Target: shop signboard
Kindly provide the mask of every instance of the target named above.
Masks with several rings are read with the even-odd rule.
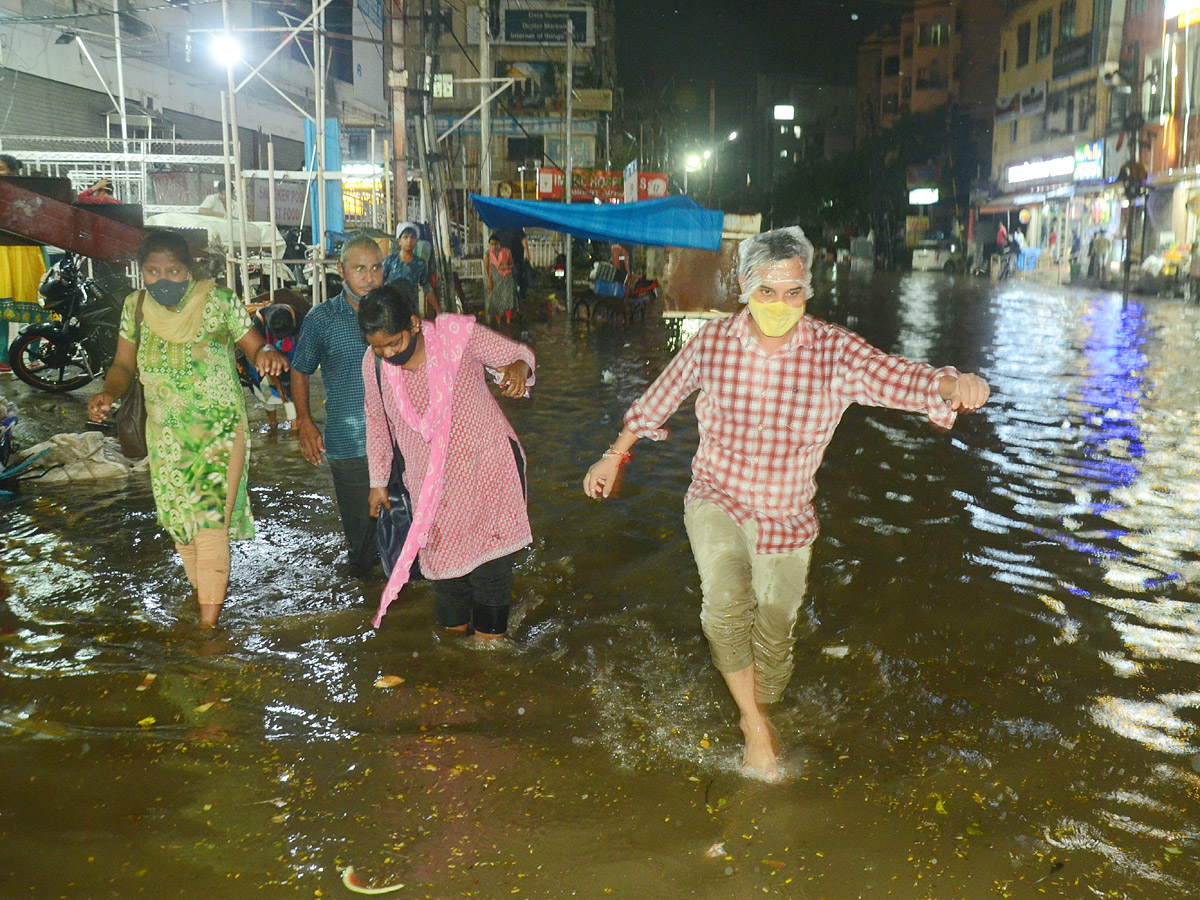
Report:
[[[612,171],[575,168],[572,187],[572,202],[620,202],[626,199],[626,173],[622,171]],[[537,200],[562,200],[564,195],[564,178],[562,169],[543,168],[538,171]],[[667,177],[666,173],[639,172],[636,177],[637,200],[650,199],[666,196],[667,186]]]
[[[1089,32],[1068,40],[1060,42],[1053,55],[1052,76],[1054,80],[1066,78],[1091,66],[1093,49],[1093,35]]]
[[[575,88],[573,92],[573,108],[577,111],[612,111],[612,91],[608,89],[587,89]]]
[[[1030,161],[1011,166],[1007,170],[1007,180],[1009,184],[1018,184],[1055,178],[1073,178],[1075,163],[1075,155]]]
[[[550,45],[565,46],[567,41],[568,20],[573,24],[573,39],[576,46],[592,46],[594,42],[593,11],[592,7],[568,8],[558,5],[531,3],[523,1],[519,3],[505,4],[501,10],[500,33],[497,38],[496,43],[543,46]]]
[[[1015,92],[1010,94],[998,96],[996,100],[995,115],[995,124],[1002,124],[1016,120],[1020,114],[1020,92]]]
[[[637,200],[656,199],[666,197],[668,193],[668,177],[667,173],[639,172],[638,177],[638,191]]]
[[[1074,180],[1078,182],[1099,180],[1104,177],[1104,145],[1102,139],[1092,142],[1076,146],[1074,153]]]
[[[905,224],[905,243],[907,247],[914,247],[919,241],[923,239],[929,231],[930,225],[930,221],[928,216],[907,216]]]
[[[565,128],[564,118],[559,116],[513,116],[493,115],[490,125],[492,135],[521,136],[546,135],[563,135]],[[595,135],[598,130],[597,121],[593,119],[575,119],[572,124],[572,130],[575,135]],[[472,116],[457,129],[455,133],[480,134],[480,125],[478,116]],[[459,117],[455,116],[437,115],[435,119],[438,135],[442,134],[457,122]]]
[[[635,157],[624,169],[624,202],[632,202],[636,201],[638,193],[638,161]]]
[[[1045,112],[1047,95],[1047,83],[1043,81],[1030,86],[1020,91],[1021,102],[1020,117],[1024,118],[1033,115],[1038,115]]]
[[[935,188],[939,186],[941,178],[940,166],[925,164],[907,166],[907,187],[909,191],[922,188]]]

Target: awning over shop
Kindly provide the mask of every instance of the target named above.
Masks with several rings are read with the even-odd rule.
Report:
[[[979,214],[992,214],[1009,212],[1025,207],[1039,205],[1051,200],[1067,198],[1074,193],[1074,186],[1068,185],[1047,191],[1018,193],[997,196],[991,199],[985,204],[980,207]]]
[[[705,209],[684,195],[620,204],[565,204],[560,202],[515,200],[470,195],[482,219],[489,228],[537,227],[565,233],[584,239],[652,246],[675,246],[715,251],[720,249],[724,212]]]

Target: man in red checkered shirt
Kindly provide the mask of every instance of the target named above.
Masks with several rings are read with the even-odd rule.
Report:
[[[977,410],[989,397],[989,385],[979,376],[910,361],[884,353],[847,329],[804,315],[811,292],[812,245],[797,227],[756,235],[740,245],[738,271],[745,311],[704,326],[627,412],[621,436],[588,471],[583,488],[590,497],[608,498],[633,445],[641,438],[666,439],[665,422],[692,392],[700,392],[695,404],[700,440],[685,501],[685,524],[699,571],[703,595],[701,621],[714,661],[738,707],[744,740],[743,772],[771,781],[780,780],[780,745],[764,707],[778,700],[791,677],[795,626],[806,587],[812,545],[819,528],[814,508],[815,474],[842,414],[853,403],[924,413],[936,426],[951,428],[959,411]]]

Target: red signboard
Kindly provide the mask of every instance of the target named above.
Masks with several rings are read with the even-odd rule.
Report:
[[[577,169],[573,171],[572,202],[621,202],[624,198],[624,173],[601,170]],[[564,195],[564,173],[558,169],[543,168],[538,173],[537,194],[538,200],[562,200]],[[662,173],[638,173],[638,200],[667,196],[667,175]]]

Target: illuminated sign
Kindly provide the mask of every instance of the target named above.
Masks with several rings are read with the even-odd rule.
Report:
[[[794,121],[795,117],[795,109],[793,105],[781,105],[774,106],[774,119],[778,121]]]
[[[1098,180],[1103,178],[1103,141],[1097,141],[1077,146],[1074,152],[1074,181]]]
[[[916,206],[933,205],[939,202],[939,188],[917,188],[909,191],[909,204]]]
[[[1051,178],[1070,176],[1074,173],[1075,159],[1073,155],[1044,160],[1032,161],[1009,167],[1007,173],[1007,179],[1010,184],[1014,184]]]
[[[1200,2],[1196,0],[1165,0],[1164,9],[1164,22],[1178,17],[1177,27],[1182,28],[1200,21]]]

